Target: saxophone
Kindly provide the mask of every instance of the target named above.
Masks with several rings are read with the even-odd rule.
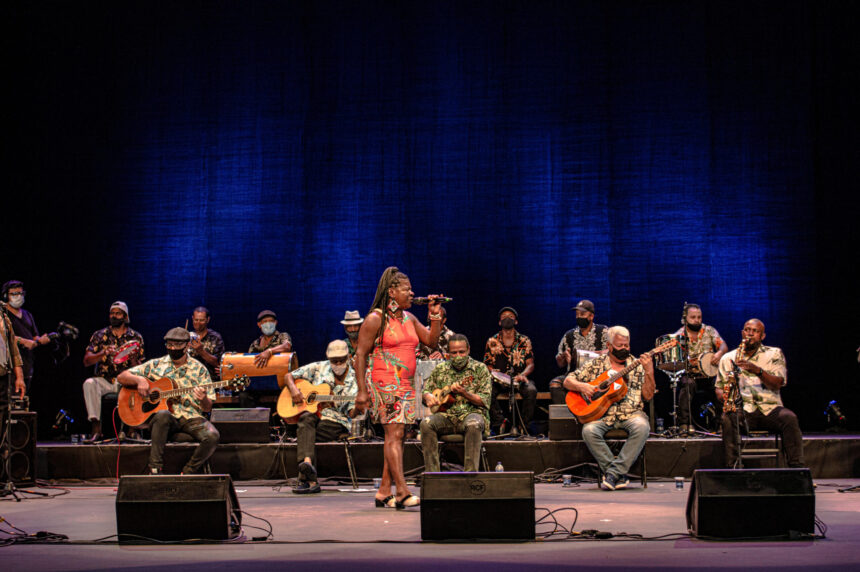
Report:
[[[740,369],[733,361],[733,368],[727,377],[727,382],[723,389],[723,413],[735,413],[737,409],[737,402],[740,395],[739,383],[740,373]],[[745,351],[747,340],[743,338],[736,352],[735,360],[742,358]]]

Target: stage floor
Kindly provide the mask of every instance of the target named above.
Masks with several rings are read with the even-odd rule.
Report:
[[[705,568],[711,570],[851,570],[860,567],[860,494],[837,490],[860,484],[859,479],[816,480],[816,514],[828,527],[826,540],[755,542],[704,541],[686,537],[660,541],[600,540],[549,540],[526,543],[420,543],[420,512],[373,508],[372,492],[346,493],[327,486],[321,495],[301,496],[292,494],[289,489],[256,482],[237,482],[236,489],[242,510],[247,513],[242,524],[266,526],[247,515],[265,518],[272,524],[274,541],[223,545],[126,546],[84,543],[116,534],[115,486],[69,488],[70,493],[54,498],[15,502],[7,497],[0,504],[0,515],[10,523],[30,533],[45,531],[68,535],[70,540],[81,544],[17,545],[3,547],[3,570],[142,570],[165,565],[182,566],[184,570],[271,570],[273,565],[300,570],[371,570],[390,569],[413,570],[447,569],[468,570],[535,570],[578,567],[605,570]],[[592,484],[569,488],[554,484],[536,484],[536,506],[552,510],[575,508],[579,515],[573,530],[596,529],[615,533],[624,532],[651,537],[686,532],[685,509],[690,481],[681,492],[671,483],[656,482],[643,489],[635,482],[629,490],[610,492],[599,490]],[[575,515],[571,509],[556,513],[560,523],[571,528]],[[246,526],[243,533],[249,538],[264,533]],[[548,532],[552,525],[540,525],[537,532]],[[55,493],[59,490],[35,489]]]

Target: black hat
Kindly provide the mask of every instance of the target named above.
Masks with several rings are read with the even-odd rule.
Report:
[[[505,306],[499,310],[498,314],[499,318],[503,312],[509,311],[513,313],[516,319],[518,319],[518,315],[517,311],[513,308],[509,306]]]
[[[595,314],[594,304],[589,300],[580,300],[577,305],[572,308],[572,310],[581,310],[590,312]]]
[[[258,315],[257,320],[258,322],[262,321],[265,317],[271,316],[273,318],[277,320],[277,316],[274,311],[270,310],[262,310]]]
[[[188,342],[190,339],[190,334],[185,328],[181,327],[174,327],[167,332],[164,337],[164,341],[184,342]]]

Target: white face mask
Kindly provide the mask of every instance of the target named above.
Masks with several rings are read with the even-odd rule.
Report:
[[[261,325],[261,330],[264,335],[270,336],[275,332],[276,328],[276,322],[266,322]]]
[[[332,370],[335,375],[339,376],[343,375],[346,371],[348,367],[348,363],[342,363],[344,364],[337,365],[331,364],[331,366]]]
[[[22,294],[15,294],[13,295],[9,295],[9,303],[13,308],[18,309],[23,306],[26,297]]]

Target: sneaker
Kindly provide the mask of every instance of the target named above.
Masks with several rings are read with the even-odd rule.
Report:
[[[616,479],[615,490],[624,489],[629,485],[630,481],[629,477],[626,475],[622,475]]]
[[[292,489],[293,494],[313,494],[320,493],[321,489],[320,485],[316,482],[301,481],[297,486]]]
[[[601,484],[601,487],[606,490],[610,490],[611,491],[616,489],[617,478],[615,475],[607,473],[608,474],[604,474]]]
[[[160,468],[154,467],[148,467],[147,470],[146,474],[151,475],[158,475],[162,474],[162,470]]]
[[[303,462],[298,465],[299,480],[309,482],[316,481],[317,477],[317,471],[311,463],[307,462]]]

